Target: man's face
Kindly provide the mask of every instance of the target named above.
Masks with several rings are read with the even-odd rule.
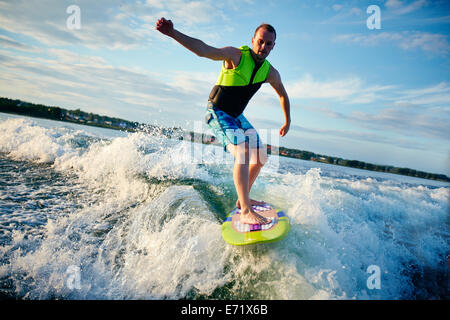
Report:
[[[267,57],[273,48],[275,44],[275,34],[266,30],[262,28],[260,28],[252,39],[253,52],[258,55],[259,58],[264,59]]]

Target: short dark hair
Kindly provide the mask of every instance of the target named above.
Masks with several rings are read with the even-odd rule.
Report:
[[[263,29],[269,32],[274,33],[275,37],[276,40],[276,33],[275,29],[272,25],[265,23],[261,23],[263,24],[259,25],[255,31],[254,36],[258,31],[258,30],[262,28]]]

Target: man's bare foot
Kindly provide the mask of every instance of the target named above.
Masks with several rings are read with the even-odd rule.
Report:
[[[252,206],[255,205],[263,205],[266,203],[263,201],[259,201],[251,199],[250,202],[250,203]],[[236,205],[237,208],[241,209],[239,200],[237,200]]]
[[[243,224],[258,224],[262,225],[270,223],[270,220],[259,214],[249,209],[250,210],[245,210],[241,211],[240,216],[240,222]]]

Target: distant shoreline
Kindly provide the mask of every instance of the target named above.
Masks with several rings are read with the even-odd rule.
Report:
[[[17,99],[12,99],[0,97],[0,112],[48,119],[85,125],[107,128],[111,129],[131,132],[144,131],[151,133],[156,132],[169,138],[176,138],[193,142],[207,144],[218,144],[215,140],[214,136],[187,131],[179,127],[165,128],[147,124],[143,124],[122,119],[84,112],[79,109],[73,110],[68,110],[63,108],[30,103]],[[372,171],[396,174],[413,177],[446,182],[450,182],[450,178],[443,174],[430,173],[407,168],[403,168],[386,165],[378,165],[356,160],[350,160],[318,154],[313,152],[282,147],[274,147],[267,145],[269,154],[278,154],[279,156],[312,161]]]

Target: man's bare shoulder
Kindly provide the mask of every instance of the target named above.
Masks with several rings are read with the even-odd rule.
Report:
[[[228,46],[220,49],[221,50],[225,51],[223,52],[229,55],[241,55],[241,50],[238,48],[232,46]]]
[[[279,73],[277,69],[272,65],[270,65],[270,68],[269,73],[267,77],[266,82],[273,84],[281,81],[281,78]]]
[[[221,48],[217,48],[210,46],[206,45],[205,51],[203,55],[201,55],[205,57],[214,60],[233,60],[233,61],[238,57],[240,58],[241,53],[239,49],[231,46]]]
[[[225,61],[225,66],[227,69],[231,69],[236,68],[239,64],[241,57],[242,53],[240,49],[236,48],[237,47],[227,46],[229,47],[224,47],[217,50],[221,50],[221,54],[222,58],[221,60]]]

